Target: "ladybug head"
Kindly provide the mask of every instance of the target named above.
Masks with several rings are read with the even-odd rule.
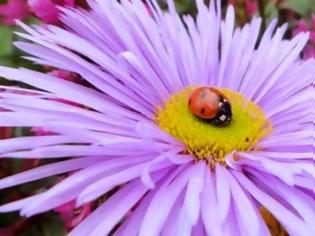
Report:
[[[225,98],[222,96],[220,96],[219,110],[218,111],[216,115],[213,119],[209,120],[210,123],[216,126],[225,126],[229,125],[232,119],[232,110],[230,102]]]

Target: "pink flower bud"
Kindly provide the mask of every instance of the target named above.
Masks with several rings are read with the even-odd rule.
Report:
[[[67,6],[74,7],[75,5],[75,0],[28,0],[28,3],[31,9],[37,17],[44,21],[45,23],[52,24],[58,24],[60,23],[59,18],[59,11],[57,7],[58,6]]]
[[[0,7],[0,23],[3,24],[9,25],[13,25],[15,24],[15,20],[22,20],[27,17],[30,13],[30,12],[26,3],[24,0],[8,0],[6,4],[1,4]]]
[[[91,213],[91,204],[89,203],[85,204],[82,206],[78,208],[76,208],[75,201],[71,201],[59,207],[54,209],[55,212],[59,213],[65,224],[65,225],[69,230],[73,228],[77,225],[87,216]]]
[[[293,30],[293,36],[297,35],[299,33],[308,31],[310,34],[309,40],[303,51],[303,58],[306,59],[311,58],[315,58],[315,15],[312,15],[312,16],[309,22],[303,19],[299,21],[298,22],[296,26]]]

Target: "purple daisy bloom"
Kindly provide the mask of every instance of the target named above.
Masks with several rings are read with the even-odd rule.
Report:
[[[232,6],[227,9],[225,20],[221,21],[220,1],[212,1],[208,7],[201,0],[197,0],[198,13],[195,20],[190,16],[180,17],[176,12],[173,1],[168,1],[169,11],[163,12],[154,0],[146,6],[141,1],[89,0],[91,10],[63,9],[62,20],[67,28],[19,25],[27,32],[17,34],[31,42],[17,42],[16,46],[31,55],[26,57],[34,62],[77,73],[89,83],[88,87],[50,75],[25,69],[0,68],[0,76],[25,83],[41,90],[2,86],[0,106],[10,111],[0,113],[0,127],[41,127],[51,133],[45,136],[19,137],[0,141],[0,156],[20,158],[64,158],[65,160],[46,165],[0,180],[0,189],[67,172],[72,174],[45,192],[0,207],[1,212],[20,210],[22,216],[30,216],[50,210],[76,199],[78,207],[106,195],[106,200],[68,235],[138,235],[142,236],[167,235],[271,235],[260,211],[265,208],[277,219],[290,235],[315,235],[315,208],[313,191],[315,184],[313,153],[313,131],[314,109],[313,86],[315,67],[314,60],[301,61],[299,55],[308,40],[308,33],[300,33],[290,41],[282,39],[287,26],[276,29],[276,21],[270,22],[257,47],[261,18],[255,18],[242,28],[235,28],[235,16]],[[231,123],[223,127],[216,126],[194,116],[188,109],[188,99],[194,88],[201,86],[217,87],[231,104],[233,114]],[[71,103],[60,102],[68,99]]]

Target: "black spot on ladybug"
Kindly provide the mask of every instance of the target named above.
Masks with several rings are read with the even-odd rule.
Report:
[[[203,108],[201,108],[200,113],[203,114],[205,113],[205,109]]]
[[[200,96],[201,99],[204,99],[206,97],[207,93],[204,91],[203,91]]]
[[[245,139],[245,142],[249,142],[249,138],[247,136]]]

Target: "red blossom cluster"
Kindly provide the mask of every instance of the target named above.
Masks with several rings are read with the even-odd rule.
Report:
[[[8,0],[7,3],[0,5],[0,18],[1,16],[0,23],[3,24],[10,25],[14,25],[16,20],[23,20],[31,16],[36,16],[41,20],[46,23],[53,24],[59,24],[59,11],[58,6],[64,6],[75,7],[76,5],[75,0]]]
[[[303,52],[303,58],[306,59],[311,58],[311,57],[315,58],[315,15],[314,13],[309,21],[308,21],[304,19],[299,20],[296,26],[293,31],[293,35],[297,35],[298,33],[303,32],[309,31],[310,33],[310,37],[308,43],[305,48]]]

